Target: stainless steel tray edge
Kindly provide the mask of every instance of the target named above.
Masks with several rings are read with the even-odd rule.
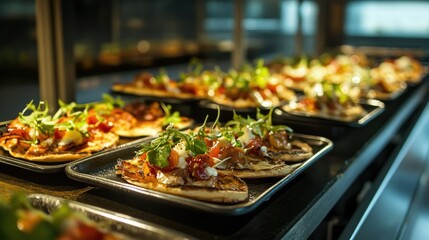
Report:
[[[311,158],[307,160],[288,175],[282,178],[278,179],[271,185],[255,198],[249,201],[241,203],[229,205],[210,203],[191,199],[152,190],[142,188],[128,183],[118,177],[115,179],[109,179],[108,177],[85,173],[81,168],[92,160],[96,160],[101,157],[100,155],[91,157],[68,164],[65,170],[67,176],[72,179],[77,181],[86,183],[115,191],[120,191],[142,198],[150,198],[160,200],[172,205],[180,207],[186,207],[216,214],[225,215],[241,215],[252,211],[261,205],[265,201],[269,199],[276,192],[302,172],[318,159],[331,150],[333,146],[333,142],[327,138],[316,136],[295,133],[294,136],[304,138],[310,141],[314,144],[318,144],[320,148]],[[125,151],[128,149],[116,149],[107,154],[114,154],[120,151]],[[105,164],[113,165],[110,162]],[[136,145],[127,147],[136,147]],[[103,165],[98,167],[102,169]]]
[[[127,238],[131,237],[134,239],[140,239],[144,236],[157,239],[191,239],[191,237],[187,235],[165,227],[151,223],[142,219],[138,219],[130,216],[87,204],[69,200],[44,194],[32,194],[27,196],[32,206],[36,209],[49,212],[56,209],[62,204],[67,203],[72,210],[83,214],[91,220],[92,220],[96,223],[100,223],[108,230],[124,234]],[[132,236],[129,236],[131,232]]]
[[[373,108],[365,115],[360,118],[353,121],[342,121],[339,119],[331,118],[315,115],[311,115],[303,113],[295,112],[294,113],[284,110],[282,106],[275,108],[273,116],[276,118],[284,118],[292,120],[302,120],[307,122],[332,124],[348,126],[355,127],[361,127],[365,125],[384,111],[385,105],[382,101],[374,99],[366,99],[359,102],[364,107],[369,107]]]

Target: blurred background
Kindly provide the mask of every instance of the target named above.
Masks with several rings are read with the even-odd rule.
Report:
[[[197,57],[205,61],[230,62],[233,48],[234,18],[234,0],[187,0],[183,1],[165,0],[159,1],[143,0],[139,1],[127,0],[71,0],[72,22],[64,30],[71,39],[73,50],[73,62],[76,80],[91,76],[161,67],[189,62],[192,57]],[[416,50],[421,58],[426,59],[429,47],[429,1],[361,0],[317,0],[243,0],[243,22],[246,62],[261,57],[305,55],[314,56],[342,45],[397,48]],[[0,67],[1,71],[0,90],[0,121],[12,118],[32,99],[39,100],[39,72],[36,23],[36,0],[2,0],[0,4]]]

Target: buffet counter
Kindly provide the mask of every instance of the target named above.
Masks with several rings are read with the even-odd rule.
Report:
[[[171,205],[151,199],[144,199],[106,189],[95,187],[69,179],[64,172],[52,173],[37,173],[6,164],[0,164],[0,196],[5,199],[15,192],[23,192],[27,194],[41,193],[81,202],[128,215],[184,234],[178,237],[204,239],[304,239],[310,237],[327,219],[335,208],[349,194],[349,190],[378,175],[379,170],[394,153],[393,149],[401,145],[408,136],[417,120],[428,115],[422,113],[427,110],[429,84],[428,79],[423,79],[422,83],[409,87],[400,97],[385,102],[385,109],[381,114],[364,126],[354,127],[323,124],[319,125],[288,121],[276,120],[280,123],[290,125],[296,132],[325,137],[333,141],[334,145],[331,151],[317,160],[304,171],[289,182],[258,207],[247,213],[234,215],[224,215]],[[429,122],[428,118],[419,121]],[[105,91],[100,86],[99,91]],[[367,176],[363,173],[372,173]]]

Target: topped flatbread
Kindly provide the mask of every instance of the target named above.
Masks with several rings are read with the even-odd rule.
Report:
[[[176,129],[182,129],[191,126],[194,121],[187,117],[181,116],[178,111],[171,112],[171,107],[172,106],[157,102],[148,103],[137,101],[126,104],[119,99],[114,99],[106,93],[103,97],[103,102],[92,103],[90,111],[94,111],[100,116],[106,119],[110,123],[112,124],[112,132],[122,137],[131,137],[154,136],[158,134],[167,126],[171,123]]]
[[[127,182],[144,188],[204,201],[223,203],[234,203],[246,200],[248,196],[248,188],[245,182],[235,176],[222,174],[218,173],[214,167],[214,160],[208,151],[204,141],[198,134],[193,132],[185,133],[175,129],[170,126],[151,142],[144,144],[133,159],[123,160],[118,160],[116,167],[117,174],[121,176]]]
[[[49,115],[49,108],[43,101],[37,106],[30,102],[17,118],[13,120],[8,124],[7,129],[0,138],[0,146],[14,157],[31,161],[44,162],[63,162],[75,160],[109,148],[115,147],[119,141],[119,137],[110,131],[111,127],[103,121],[98,121],[92,124],[88,120],[91,115],[86,111],[81,111],[69,112],[70,108],[64,104],[54,115]],[[27,111],[32,111],[28,115]]]
[[[293,132],[289,127],[282,125],[272,125],[271,120],[272,109],[267,115],[261,114],[258,109],[257,114],[257,120],[250,117],[245,118],[234,113],[233,119],[222,126],[216,122],[211,128],[205,127],[204,131],[207,136],[206,143],[210,150],[217,160],[216,169],[220,172],[227,174],[232,174],[244,178],[280,177],[285,176],[301,164],[296,164],[308,159],[313,156],[312,147],[308,144],[293,138]]]

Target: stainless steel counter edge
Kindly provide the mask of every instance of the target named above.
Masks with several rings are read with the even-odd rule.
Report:
[[[384,125],[379,134],[374,137],[360,153],[356,154],[351,164],[347,169],[330,187],[303,215],[290,229],[281,236],[284,239],[307,239],[315,229],[327,215],[348,188],[372,161],[374,157],[378,155],[383,148],[388,142],[384,139],[390,139],[413,112],[417,107],[420,101],[425,97],[427,90],[425,87],[420,87],[415,94],[410,97],[403,105],[397,107],[400,109],[396,115],[388,122]]]

